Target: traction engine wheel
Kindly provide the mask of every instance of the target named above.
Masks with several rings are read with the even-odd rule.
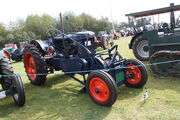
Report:
[[[99,105],[106,106],[111,106],[113,105],[117,98],[117,88],[116,84],[114,80],[107,72],[101,71],[96,71],[98,72],[93,72],[89,74],[86,85],[86,89],[87,89],[89,95],[94,102]]]
[[[27,45],[24,50],[24,54],[23,59],[25,70],[28,75],[28,77],[30,80],[32,84],[36,85],[40,85],[44,84],[44,83],[46,79],[46,75],[47,71],[46,68],[46,64],[43,59],[43,58],[40,53],[38,49],[33,45]]]
[[[13,80],[13,88],[15,91],[15,93],[13,95],[14,101],[17,106],[23,106],[25,103],[25,96],[24,85],[23,85],[21,77],[18,75],[13,74],[16,76],[12,76],[13,78],[12,82]]]
[[[127,65],[125,66],[130,68],[126,68],[126,74],[132,74],[132,78],[127,78],[129,79],[125,80],[125,84],[130,87],[136,88],[140,88],[144,86],[146,84],[148,76],[147,73],[146,68],[144,67],[142,62],[138,60],[134,59],[131,59],[127,60]]]
[[[149,50],[148,43],[147,39],[143,37],[143,34],[141,34],[137,36],[134,41],[132,45],[133,52],[136,58],[142,61],[148,61],[149,59]]]

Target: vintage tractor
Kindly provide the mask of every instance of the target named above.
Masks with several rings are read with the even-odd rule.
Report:
[[[121,33],[117,32],[116,30],[112,29],[110,32],[111,35],[114,40],[116,40],[120,38],[121,37],[122,37]]]
[[[4,44],[4,48],[2,50],[4,54],[4,56],[6,56],[10,61],[11,57],[11,52],[12,54],[14,50],[17,49],[17,45],[16,44],[8,43],[9,44]]]
[[[8,59],[8,58],[3,55],[4,54],[2,50],[0,52],[0,75],[1,73],[0,78],[0,83],[2,87],[2,90],[0,92],[0,99],[5,98],[7,96],[13,96],[14,101],[17,106],[23,106],[25,103],[25,93],[23,84],[21,78],[18,74],[14,74],[12,67]]]
[[[105,31],[99,31],[96,37],[97,39],[98,40],[94,43],[96,43],[96,47],[101,47],[105,49],[107,49],[113,46],[114,45],[113,41],[113,37],[112,39],[111,35],[107,34],[107,32]]]
[[[134,54],[137,59],[145,61],[150,59],[148,58],[151,57],[152,53],[150,51],[155,48],[152,48],[149,43],[150,41],[151,40],[147,38],[151,37],[149,36],[144,35],[144,31],[149,31],[150,30],[154,29],[154,26],[148,25],[150,26],[144,26],[145,30],[137,33],[132,39],[129,45],[129,48],[132,49]],[[174,6],[173,2],[170,6],[171,7],[168,7],[157,9],[133,13],[127,14],[125,15],[129,17],[133,17],[135,18],[148,16],[153,15],[157,15],[165,13],[170,12],[170,21],[171,26],[167,28],[169,28],[172,32],[175,28],[175,20],[174,11],[176,11],[180,10],[180,5],[178,5]],[[162,44],[165,43],[166,45],[166,41],[162,41],[161,40]],[[159,29],[159,33],[160,32],[163,30],[161,29]],[[174,36],[175,35],[172,35],[172,40]],[[169,43],[171,40],[170,39],[169,37]],[[158,49],[161,50],[162,50],[162,48]],[[156,41],[159,43],[157,39]],[[164,31],[165,29],[163,27]],[[164,39],[166,38],[167,39],[165,36]],[[178,44],[178,41],[177,42]]]
[[[155,76],[164,77],[180,77],[180,24],[176,24],[175,22],[174,11],[180,10],[180,5],[173,6],[175,5],[171,3],[170,7],[163,8],[154,10],[131,14],[137,17],[142,16],[153,15],[153,14],[170,12],[171,17],[170,18],[171,23],[170,26],[166,23],[165,22],[162,26],[162,28],[156,29],[147,30],[142,33],[141,34],[142,38],[146,38],[146,40],[142,39],[141,40],[136,38],[135,37],[135,41],[132,43],[131,44],[135,46],[132,46],[132,47],[136,48],[136,51],[141,50],[137,47],[135,45],[135,44],[142,47],[142,49],[148,49],[148,54],[146,55],[150,56],[149,60],[152,65],[150,67]],[[145,42],[141,42],[137,43],[137,41],[147,41]],[[142,43],[146,43],[146,45],[142,45]]]
[[[25,47],[24,54],[24,62],[25,70],[32,84],[37,85],[43,85],[46,79],[47,73],[61,70],[66,73],[70,75],[72,78],[85,86],[81,91],[87,91],[93,101],[97,104],[105,106],[110,106],[116,101],[117,95],[117,86],[124,84],[131,87],[137,88],[141,88],[146,84],[147,80],[147,73],[145,68],[142,62],[133,59],[129,60],[123,59],[117,50],[118,46],[116,45],[109,49],[102,51],[96,52],[94,49],[95,46],[94,42],[95,36],[92,32],[88,31],[84,32],[79,32],[71,34],[66,35],[56,29],[50,31],[47,33],[53,34],[50,39],[45,41],[37,40],[33,41]],[[75,76],[75,74],[79,74],[79,75],[83,76],[84,80],[82,81]],[[59,35],[54,36],[53,32],[54,33],[58,33]]]
[[[28,43],[29,42],[25,41],[23,42],[19,42],[19,48],[15,49],[11,52],[11,59],[17,62],[22,60],[22,59],[24,48]]]
[[[1,49],[3,50],[4,56],[6,56],[10,61],[11,57],[11,53],[13,50],[13,48],[9,47]]]

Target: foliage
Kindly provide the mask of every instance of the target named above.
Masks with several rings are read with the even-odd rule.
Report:
[[[6,28],[1,22],[0,24],[0,46],[3,46],[3,42],[4,44],[5,39],[9,32],[8,33],[8,29],[7,31]]]
[[[136,27],[140,27],[151,24],[151,18],[149,17],[144,18],[136,19]]]
[[[15,22],[12,22],[8,25],[10,26],[5,26],[2,24],[0,24],[0,47],[4,47],[2,46],[6,43],[13,43],[17,44],[22,41],[30,41],[36,39],[46,39],[46,32],[51,29],[55,27],[60,30],[62,30],[61,23],[59,19],[56,19],[47,14],[42,14],[44,15],[29,15],[25,20],[21,19],[16,20]],[[101,17],[101,19],[97,19],[85,13],[83,13],[79,15],[77,15],[72,12],[65,12],[63,15],[63,23],[65,33],[73,32],[77,32],[87,30],[93,31],[96,33],[103,30],[110,31],[112,28],[112,24],[107,17]],[[115,24],[115,28],[118,28],[118,24]]]
[[[110,31],[112,29],[112,25],[108,18],[106,17],[101,17],[101,19],[97,19],[93,17],[92,16],[85,13],[81,13],[83,14],[76,16],[78,15],[76,15],[72,12],[67,12],[65,13],[64,14],[63,18],[64,24],[63,24],[65,32],[65,33],[70,32],[75,32],[87,30],[94,31],[96,33],[98,33],[98,31],[105,31],[103,30]],[[56,27],[61,30],[61,27],[60,20],[58,20],[57,23]],[[68,15],[68,20],[67,18]],[[116,27],[118,26],[117,24]]]
[[[128,17],[128,23],[124,22],[120,23],[120,27],[121,29],[124,28],[129,28],[127,27],[131,28],[134,27],[138,28],[139,27],[143,27],[143,26],[151,24],[151,19],[152,18],[148,17],[143,18],[135,19],[131,17]]]
[[[11,22],[8,27],[0,23],[0,47],[3,47],[5,43],[14,43],[18,45],[19,42],[24,41],[31,41],[35,39],[47,39],[46,36],[47,31],[55,27],[56,28],[60,30],[62,30],[61,22],[60,19],[56,19],[47,14],[42,14],[44,15],[29,15],[25,20],[23,19],[19,19],[14,22]],[[88,14],[84,13],[77,15],[75,13],[71,12],[65,12],[62,17],[63,19],[63,24],[65,33],[76,32],[87,30],[96,32],[97,33],[100,31],[105,31],[109,32],[112,31],[112,24],[108,18],[103,16],[99,19],[96,18]],[[147,18],[143,18],[135,20],[131,18],[128,18],[129,23],[123,22],[119,24],[118,22],[113,22],[114,26],[115,29],[119,31],[119,29],[122,29],[130,27],[135,27],[133,26],[139,27],[150,23],[151,19]]]
[[[41,15],[43,16],[33,15],[31,15],[27,17],[25,24],[25,31],[30,31],[35,34],[37,38],[35,39],[45,39],[46,35],[46,32],[53,27],[55,27],[55,23],[56,23],[55,19],[50,16],[46,14]]]

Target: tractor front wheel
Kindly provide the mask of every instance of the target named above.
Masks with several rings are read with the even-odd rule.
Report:
[[[24,50],[24,54],[23,59],[25,70],[29,79],[30,79],[31,83],[35,85],[40,85],[44,84],[44,83],[46,79],[47,72],[46,65],[45,61],[44,61],[42,56],[39,51],[35,46],[30,44],[31,45],[27,45]]]
[[[25,103],[25,96],[24,85],[23,85],[21,77],[18,75],[14,74],[13,78],[15,78],[11,81],[13,81],[13,87],[14,91],[15,91],[13,95],[14,101],[17,106],[23,106]]]
[[[89,74],[86,85],[86,89],[87,89],[89,95],[94,102],[99,105],[106,106],[112,106],[116,100],[117,98],[117,88],[116,84],[114,80],[107,72],[101,71],[96,71],[98,72],[93,72]]]
[[[131,59],[127,60],[126,68],[127,67],[125,72],[127,73],[125,74],[130,74],[133,76],[131,77],[126,80],[125,81],[126,86],[132,87],[135,88],[140,88],[144,86],[146,84],[148,76],[147,73],[146,68],[144,67],[142,62],[136,59]]]
[[[140,35],[136,37],[132,45],[133,52],[136,58],[142,61],[148,61],[149,59],[149,51],[148,42],[146,38],[145,39],[141,33]]]

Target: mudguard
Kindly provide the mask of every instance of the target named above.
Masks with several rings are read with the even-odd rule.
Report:
[[[52,46],[52,40],[44,40],[46,41],[38,40],[34,40],[29,43],[32,44],[36,46],[40,51],[41,52],[45,54],[47,52],[47,48],[50,46]]]

